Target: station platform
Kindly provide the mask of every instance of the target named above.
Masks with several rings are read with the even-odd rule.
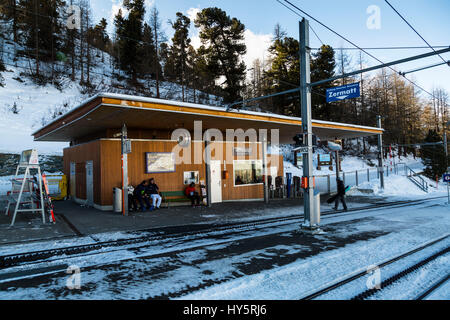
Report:
[[[158,231],[158,229],[171,228],[182,228],[186,231],[191,226],[202,224],[215,225],[256,220],[268,218],[288,216],[303,214],[303,199],[271,199],[268,205],[261,201],[239,202],[226,202],[214,204],[210,207],[201,207],[179,206],[144,212],[131,212],[129,216],[124,216],[120,213],[109,211],[102,211],[89,207],[81,206],[72,201],[54,201],[56,224],[42,223],[41,215],[24,213],[17,215],[15,226],[10,228],[11,216],[5,215],[3,211],[0,217],[0,246],[5,245],[47,240],[54,240],[113,232],[132,232],[144,230]],[[386,202],[382,197],[346,197],[348,207],[353,208]],[[321,212],[332,211],[333,204],[326,204],[327,195],[321,198]]]

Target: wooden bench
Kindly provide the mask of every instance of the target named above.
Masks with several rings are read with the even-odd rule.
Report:
[[[167,203],[167,207],[169,207],[171,202],[175,203],[186,202],[190,203],[191,202],[189,198],[185,195],[184,191],[161,191],[160,194],[164,203]]]

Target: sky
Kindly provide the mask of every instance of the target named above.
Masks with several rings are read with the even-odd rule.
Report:
[[[382,0],[289,0],[295,5],[361,47],[412,46],[426,46],[422,39]],[[239,19],[246,26],[245,37],[247,53],[244,59],[249,70],[252,62],[256,58],[267,61],[267,49],[270,44],[275,24],[279,23],[289,36],[298,38],[300,17],[275,0],[146,0],[147,7],[156,6],[160,13],[162,24],[169,40],[174,35],[168,20],[175,20],[175,12],[182,12],[193,19],[198,11],[207,7],[219,7],[232,17]],[[450,1],[446,0],[388,0],[432,46],[450,46],[450,20],[447,15],[450,11]],[[450,94],[450,67],[446,65],[406,75],[408,77],[429,92],[435,87],[445,88]],[[336,48],[353,46],[310,19],[310,24],[320,39],[310,32],[310,44],[312,48],[319,47],[323,42]],[[105,17],[111,25],[114,15],[122,5],[123,0],[90,0],[96,22]],[[407,50],[370,50],[369,52],[382,61],[388,62],[431,51],[431,49],[409,49]],[[443,62],[437,55],[428,58],[395,66],[398,71],[405,71],[438,63]],[[197,29],[192,25],[191,30],[192,44],[197,48],[200,44]],[[365,66],[374,66],[380,63],[364,54]],[[357,65],[359,53],[352,50],[353,55],[352,62]],[[445,61],[450,60],[450,52],[441,55]],[[425,93],[421,93],[424,98],[430,97]],[[112,24],[109,31],[113,31]]]

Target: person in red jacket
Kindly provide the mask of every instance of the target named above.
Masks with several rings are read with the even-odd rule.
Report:
[[[199,195],[195,188],[195,183],[192,182],[186,189],[185,192],[186,196],[191,200],[192,207],[195,207],[194,201],[195,202],[198,207],[200,204],[200,200],[201,200]]]

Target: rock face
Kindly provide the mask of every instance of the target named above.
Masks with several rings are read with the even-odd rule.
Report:
[[[14,175],[20,158],[19,154],[0,153],[0,176]],[[62,156],[57,156],[39,155],[39,161],[42,171],[50,172],[54,173],[55,172],[62,172],[63,168],[63,160]]]

